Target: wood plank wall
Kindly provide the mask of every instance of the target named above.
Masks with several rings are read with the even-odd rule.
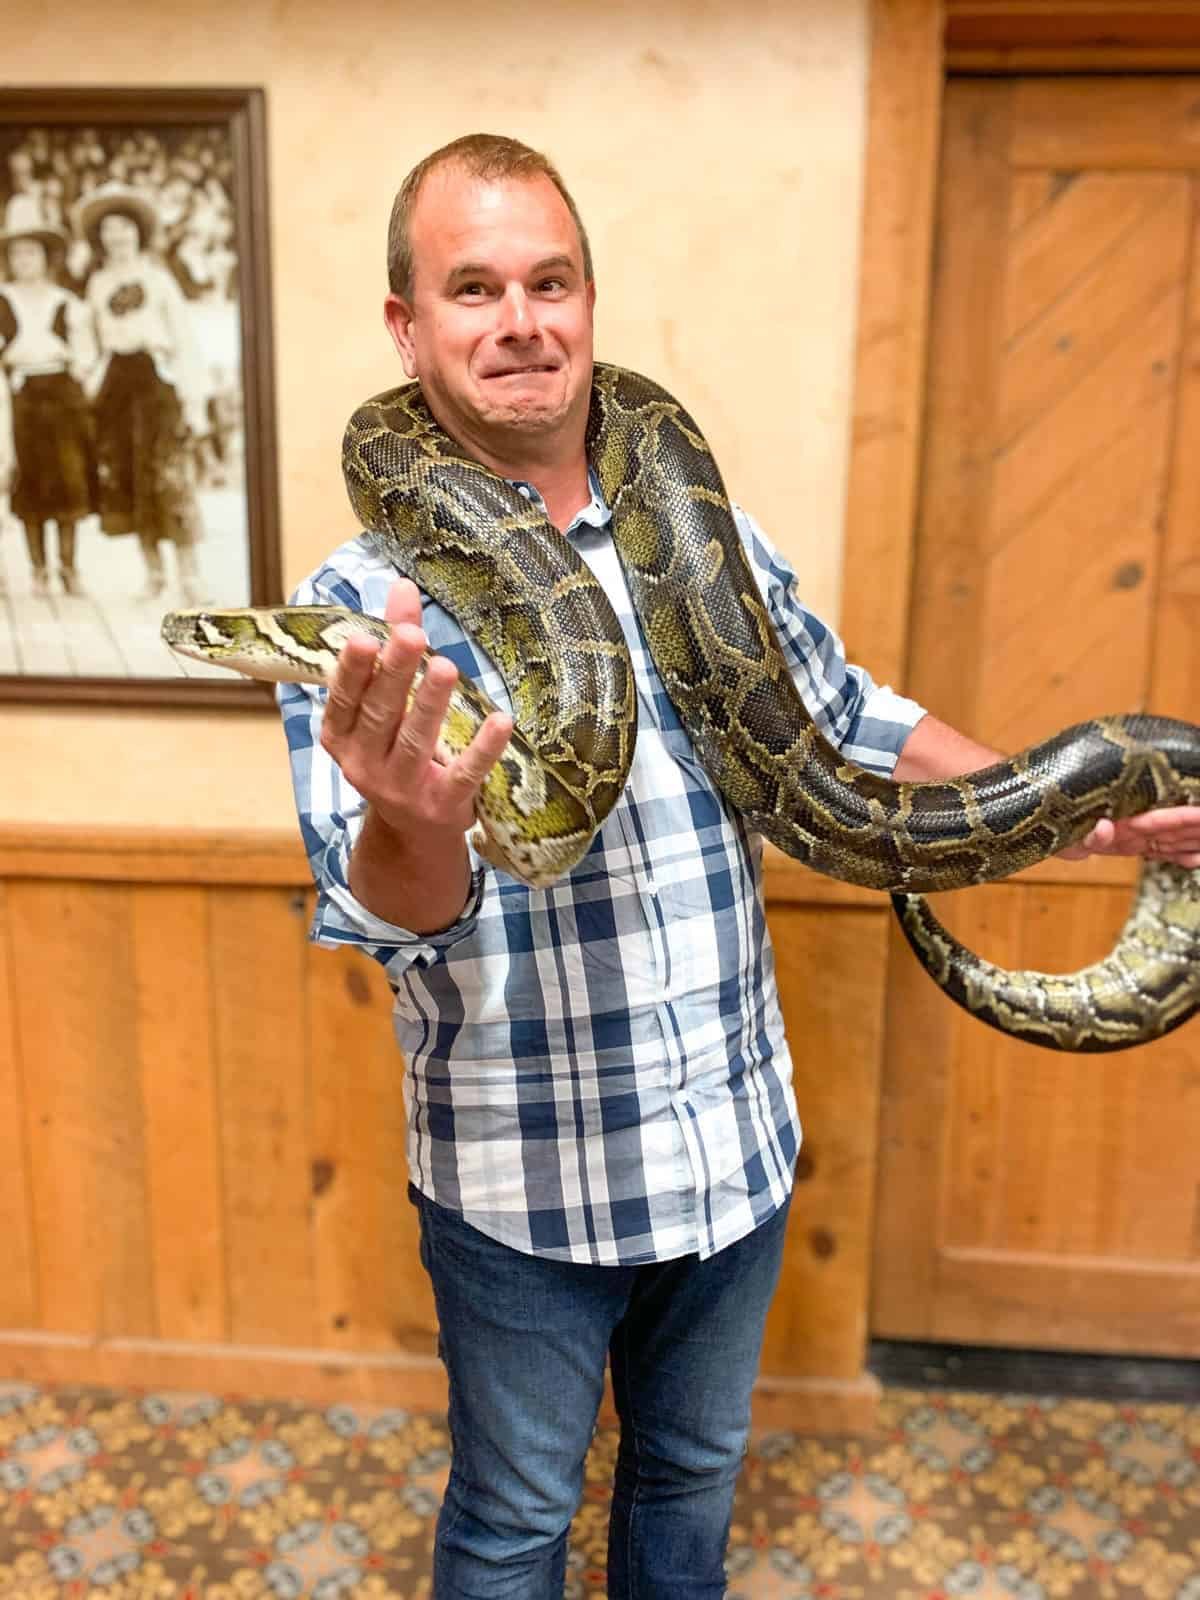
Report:
[[[390,1033],[388,984],[369,958],[317,949],[306,941],[312,891],[298,845],[284,839],[0,827],[0,1221],[8,1252],[0,1284],[0,1374],[30,1379],[248,1390],[330,1400],[343,1397],[438,1405],[443,1395],[431,1295],[418,1259],[415,1213],[406,1196],[401,1058]],[[767,1336],[758,1420],[814,1428],[860,1425],[872,1412],[876,1386],[863,1372],[886,922],[883,899],[820,880],[778,857],[770,866],[770,915],[806,1133],[784,1278]]]

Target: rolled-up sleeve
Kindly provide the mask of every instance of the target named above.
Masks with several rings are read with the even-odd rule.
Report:
[[[926,709],[885,685],[877,685],[867,669],[847,662],[841,641],[835,632],[805,607],[798,597],[795,571],[748,514],[735,506],[737,526],[758,585],[770,613],[799,694],[823,733],[851,760],[884,776],[891,775],[907,737]]]

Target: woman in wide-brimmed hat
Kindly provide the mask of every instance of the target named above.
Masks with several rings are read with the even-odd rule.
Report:
[[[95,319],[101,357],[90,387],[95,399],[101,526],[107,534],[137,533],[148,570],[145,597],[158,598],[167,582],[162,545],[173,544],[184,602],[192,605],[200,600],[196,547],[203,531],[196,492],[193,438],[207,432],[208,377],[194,340],[184,299],[173,276],[149,253],[159,226],[155,206],[144,194],[124,184],[110,183],[93,190],[76,207],[74,223],[100,263],[89,279],[85,293]]]
[[[31,196],[17,195],[8,202],[0,247],[10,281],[0,285],[0,364],[11,392],[12,460],[11,509],[24,526],[35,596],[49,593],[48,523],[56,523],[58,576],[66,595],[80,592],[76,564],[76,524],[96,507],[95,465],[90,413],[80,380],[95,363],[96,351],[89,313],[81,300],[55,281],[54,272],[62,263],[68,241],[62,229],[45,222]]]
[[[105,217],[116,214],[123,216],[134,223],[138,231],[140,245],[143,250],[151,248],[155,242],[159,228],[158,212],[154,201],[143,192],[123,183],[109,182],[100,185],[82,198],[75,206],[73,218],[76,229],[90,244],[95,262],[102,261],[106,253],[100,236],[100,226]]]

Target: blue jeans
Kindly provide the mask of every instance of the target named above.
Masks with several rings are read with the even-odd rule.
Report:
[[[611,1600],[719,1600],[725,1589],[724,1564],[735,1486],[749,1430],[751,1389],[758,1365],[765,1317],[778,1277],[788,1208],[705,1262],[695,1256],[631,1267],[577,1265],[529,1256],[492,1240],[413,1190],[420,1217],[422,1259],[433,1284],[450,1395],[451,1473],[436,1532],[434,1600],[562,1600],[568,1529],[581,1497],[585,1462],[602,1396],[607,1355],[621,1427],[609,1533],[608,1594]]]

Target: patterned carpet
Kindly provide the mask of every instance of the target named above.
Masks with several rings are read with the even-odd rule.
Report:
[[[182,1393],[133,1394],[0,1383],[0,1600],[412,1600],[429,1596],[430,1539],[447,1460],[443,1417],[381,1409],[328,1409]],[[729,1559],[729,1600],[946,1600],[959,1595],[983,1600],[1200,1599],[1200,1407],[893,1390],[886,1392],[877,1433],[869,1439],[817,1440],[780,1432],[756,1438],[741,1481]],[[599,1600],[604,1594],[603,1550],[615,1436],[602,1429],[590,1455],[585,1496],[573,1530],[567,1600]]]

